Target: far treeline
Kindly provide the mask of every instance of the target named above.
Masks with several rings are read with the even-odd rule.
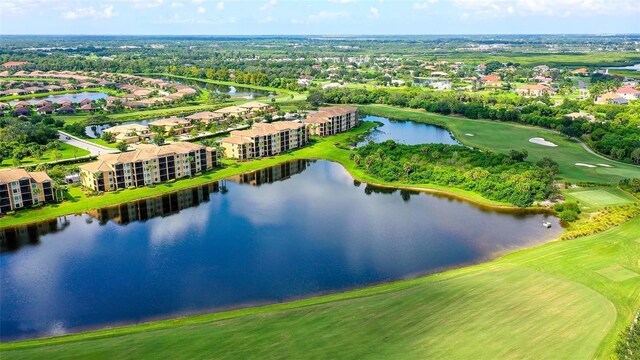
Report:
[[[435,184],[477,192],[489,199],[524,207],[557,196],[557,190],[553,183],[553,178],[557,175],[558,169],[557,164],[552,159],[544,158],[535,164],[524,161],[528,155],[526,151],[512,150],[509,155],[485,152],[462,146],[439,144],[405,145],[389,140],[378,144],[370,143],[357,149],[351,156],[355,163],[368,174],[388,182],[399,182],[407,184]]]
[[[313,90],[307,99],[316,106],[323,103],[342,104],[381,104],[423,109],[427,111],[447,115],[459,115],[472,119],[487,119],[520,123],[554,129],[570,137],[576,137],[581,139],[598,152],[618,160],[640,165],[640,107],[633,105],[628,106],[610,105],[594,105],[593,100],[573,101],[566,100],[558,106],[551,106],[551,101],[548,97],[530,98],[443,92],[429,92],[419,88],[391,89],[362,89],[336,88],[323,90]],[[583,118],[573,120],[563,115],[587,109],[597,114],[603,121],[590,122]]]

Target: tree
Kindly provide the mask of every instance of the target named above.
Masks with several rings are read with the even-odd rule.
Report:
[[[114,134],[110,132],[103,132],[101,136],[101,139],[106,142],[109,143],[113,142],[114,140]]]
[[[61,159],[62,157],[63,156],[61,151],[57,150],[56,149],[53,153],[53,156],[56,161]]]
[[[116,144],[116,147],[119,151],[124,152],[128,150],[128,144],[123,141],[121,141]]]
[[[523,162],[528,156],[528,153],[526,149],[524,149],[520,151],[516,150],[510,150],[509,155],[513,161]]]
[[[165,136],[161,134],[159,134],[155,136],[154,139],[155,144],[159,146],[164,145],[166,141]]]
[[[323,93],[319,91],[315,90],[316,91],[311,91],[307,98],[307,101],[312,104],[312,106],[316,107],[322,105],[325,101]]]
[[[636,148],[631,152],[630,156],[631,160],[636,164],[640,164],[640,148]]]

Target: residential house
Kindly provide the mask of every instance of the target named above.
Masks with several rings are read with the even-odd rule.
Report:
[[[56,110],[56,113],[61,114],[71,114],[75,113],[75,109],[71,106],[69,105],[66,105],[62,106]]]
[[[523,85],[516,88],[515,90],[519,95],[524,96],[538,97],[551,92],[550,87],[545,84],[539,84],[531,85]]]
[[[483,86],[490,87],[498,87],[502,86],[502,81],[500,80],[500,76],[494,73],[489,75],[483,76],[481,77],[480,81]]]
[[[602,95],[601,95],[596,99],[595,104],[611,104],[624,105],[628,104],[628,100],[625,98],[615,93],[606,93]]]
[[[175,117],[166,118],[157,120],[149,123],[149,127],[158,127],[163,128],[166,132],[170,132],[173,130],[174,133],[178,135],[185,133],[188,133],[192,129],[196,127],[191,124],[191,121],[187,119]]]
[[[632,87],[620,87],[616,92],[616,94],[628,100],[636,100],[640,99],[640,91]]]
[[[23,208],[28,208],[35,204],[50,202],[54,201],[54,192],[51,178],[44,172],[27,172],[26,170],[18,168],[11,168],[13,169],[0,170],[0,214],[5,214],[10,211]]]
[[[126,124],[124,125],[114,126],[103,130],[103,133],[108,133],[112,134],[113,139],[117,142],[124,142],[128,144],[138,142],[142,140],[149,140],[155,136],[155,134],[150,132],[149,127],[144,125],[136,124]]]
[[[94,191],[111,191],[128,188],[132,186],[139,187],[192,176],[218,166],[217,149],[206,147],[201,145],[185,142],[176,142],[171,144],[161,146],[151,145],[139,145],[135,150],[121,153],[101,155],[96,161],[80,166],[80,175],[83,186]]]
[[[595,122],[595,116],[592,115],[587,113],[581,112],[575,112],[567,114],[564,116],[566,117],[573,120],[574,120],[582,118],[585,119],[590,122]]]

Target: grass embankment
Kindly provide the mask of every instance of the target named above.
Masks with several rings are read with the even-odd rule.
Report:
[[[635,79],[640,79],[640,71],[633,70],[627,69],[609,69],[609,74],[614,75],[618,75],[627,77]]]
[[[66,143],[60,142],[60,150],[50,150],[45,152],[40,160],[30,157],[24,158],[21,162],[21,166],[35,165],[40,163],[58,160],[73,159],[73,158],[85,156],[90,154],[90,151],[73,146]],[[14,167],[13,160],[11,159],[4,159],[0,164],[0,168],[9,168]],[[57,160],[54,155],[56,151],[60,151],[60,156]]]
[[[529,156],[527,160],[536,161],[544,157],[549,157],[558,162],[560,170],[559,180],[574,182],[616,183],[621,179],[640,177],[640,167],[604,159],[587,151],[577,142],[573,141],[554,131],[540,128],[511,123],[486,120],[475,120],[451,116],[446,116],[429,113],[422,110],[397,108],[383,105],[359,105],[358,107],[368,114],[387,117],[395,119],[422,122],[442,126],[450,130],[460,142],[466,145],[497,152],[506,153],[513,149],[527,149]],[[549,147],[532,143],[528,140],[535,137],[541,137],[559,146]],[[592,167],[576,166],[577,162],[596,166]],[[610,167],[602,166],[597,164],[604,164]]]
[[[162,321],[53,338],[0,344],[3,359],[91,357],[95,359],[120,358],[337,358],[346,359],[377,358],[421,359],[426,358],[490,359],[499,358],[528,358],[534,354],[536,359],[606,359],[611,356],[618,333],[628,325],[640,303],[640,217],[600,234],[570,241],[554,242],[535,248],[516,252],[491,262],[434,275],[289,303]]]
[[[302,149],[296,150],[273,157],[245,162],[225,160],[226,167],[197,177],[179,180],[174,183],[167,183],[159,184],[152,188],[146,187],[107,193],[100,196],[87,197],[79,188],[71,188],[70,193],[70,198],[59,204],[51,204],[39,209],[22,210],[13,215],[0,218],[0,227],[20,225],[44,220],[60,216],[84,212],[88,210],[127,202],[147,197],[155,196],[225,178],[238,174],[271,166],[287,161],[299,159],[323,159],[337,162],[343,165],[353,177],[361,181],[382,186],[403,187],[418,190],[447,194],[479,204],[489,206],[509,207],[509,204],[487,199],[473,192],[432,184],[421,184],[408,186],[400,183],[385,183],[369,176],[356,166],[349,158],[350,151],[336,147],[335,143],[343,143],[354,137],[363,134],[377,125],[373,123],[365,123],[357,128],[345,133],[323,139],[319,139]]]

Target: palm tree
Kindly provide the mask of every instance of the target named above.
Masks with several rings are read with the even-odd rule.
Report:
[[[409,175],[412,170],[411,164],[409,162],[405,162],[403,168],[407,176]]]

